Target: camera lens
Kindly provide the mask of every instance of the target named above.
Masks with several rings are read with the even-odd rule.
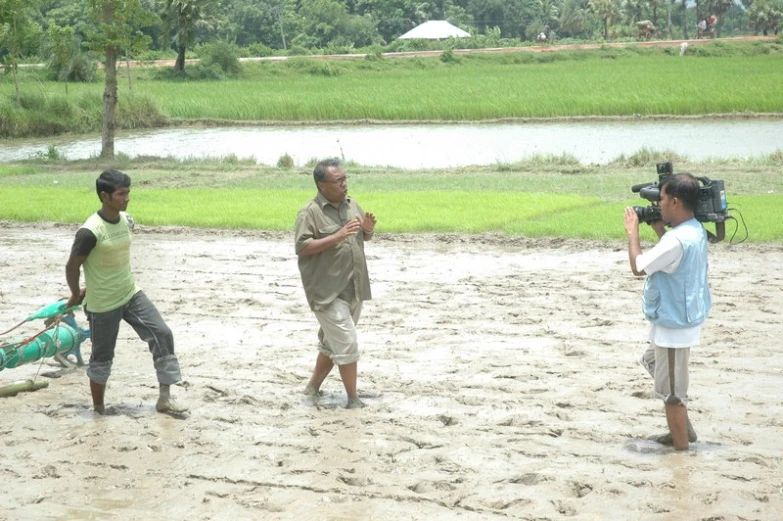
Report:
[[[661,216],[660,207],[656,206],[645,206],[647,207],[634,206],[633,208],[640,222],[649,223],[656,221],[661,220]]]

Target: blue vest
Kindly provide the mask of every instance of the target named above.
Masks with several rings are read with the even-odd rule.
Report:
[[[683,257],[677,270],[671,274],[660,271],[653,273],[646,278],[643,296],[643,311],[646,318],[654,324],[673,329],[693,327],[702,324],[705,320],[712,305],[708,284],[708,246],[706,233],[701,224],[694,218],[680,224],[667,232],[674,235],[683,247]]]

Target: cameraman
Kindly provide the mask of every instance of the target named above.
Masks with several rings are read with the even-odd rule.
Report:
[[[661,220],[650,223],[660,240],[648,253],[642,253],[639,236],[639,219],[633,207],[625,208],[624,225],[628,236],[629,258],[632,273],[637,276],[647,275],[643,295],[643,312],[651,324],[649,336],[650,344],[643,356],[641,363],[654,378],[655,395],[664,400],[666,418],[670,433],[653,438],[660,443],[671,444],[678,450],[687,450],[690,442],[696,441],[697,437],[689,422],[686,405],[689,379],[688,368],[690,349],[700,343],[702,325],[711,307],[711,300],[708,285],[708,244],[706,232],[694,216],[700,196],[699,180],[689,174],[670,175],[662,184],[660,194]],[[672,226],[668,232],[665,228],[665,222]]]

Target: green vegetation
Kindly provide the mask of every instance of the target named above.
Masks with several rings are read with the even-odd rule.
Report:
[[[531,54],[519,53],[509,57],[506,63],[484,57],[465,57],[460,65],[450,66],[435,58],[398,61],[393,65],[373,70],[358,70],[348,64],[303,59],[297,64],[267,64],[255,78],[215,83],[192,83],[148,82],[138,85],[138,90],[157,100],[162,112],[170,118],[268,121],[399,120],[471,120],[581,116],[664,115],[747,112],[783,112],[783,54],[752,57],[724,57],[708,59],[636,55],[630,58],[606,60],[595,54],[582,60],[560,60],[549,63],[531,63]],[[317,72],[319,67],[328,67],[330,72]]]
[[[496,233],[513,235],[611,239],[623,238],[622,211],[625,206],[648,204],[630,192],[630,185],[656,180],[654,162],[666,159],[671,155],[645,151],[640,157],[623,158],[605,167],[587,166],[563,157],[538,157],[516,164],[446,170],[407,171],[347,165],[351,191],[365,208],[377,214],[380,232],[395,233],[413,232]],[[134,181],[130,211],[142,225],[173,225],[238,229],[291,231],[297,210],[315,193],[310,170],[254,166],[242,161],[205,161],[185,162],[153,158],[126,160],[111,164],[128,172]],[[96,160],[68,162],[56,161],[33,161],[0,167],[0,220],[80,222],[100,205],[93,189],[95,177],[106,165]],[[730,207],[739,209],[750,231],[750,241],[783,243],[783,155],[779,153],[760,159],[675,164],[675,170],[726,181]],[[727,223],[727,237],[734,232],[735,222]],[[653,233],[644,226],[644,238],[653,240]],[[745,236],[742,223],[737,238]]]
[[[194,123],[375,121],[474,121],[519,118],[678,116],[713,114],[783,114],[783,37],[748,43],[714,42],[692,46],[680,57],[679,46],[614,48],[536,53],[464,54],[460,49],[530,45],[543,32],[547,42],[632,41],[641,38],[635,21],[648,17],[667,38],[693,36],[697,15],[715,14],[722,20],[707,36],[746,34],[751,31],[777,34],[783,15],[781,0],[742,0],[747,10],[724,0],[706,0],[694,8],[683,1],[664,6],[652,0],[622,5],[612,1],[534,0],[411,2],[407,0],[164,0],[8,1],[0,6],[0,52],[10,73],[0,77],[0,139],[102,131],[102,157],[114,157],[113,131]],[[781,151],[762,160],[694,163],[653,151],[644,151],[604,167],[585,166],[569,157],[536,157],[521,163],[459,169],[410,172],[348,165],[352,192],[380,217],[382,232],[483,232],[610,239],[622,237],[622,207],[647,204],[630,193],[630,185],[655,180],[654,163],[673,158],[679,170],[726,180],[731,205],[741,208],[751,230],[751,241],[783,241]],[[296,168],[291,157],[281,156],[276,167],[261,167],[232,156],[221,161],[183,162],[155,158],[66,161],[53,145],[33,161],[0,166],[0,219],[77,223],[98,206],[92,187],[97,173],[106,166],[123,168],[135,179],[132,211],[142,224],[290,230],[296,212],[314,191],[309,172]],[[445,41],[397,40],[398,36],[422,21],[446,19],[471,31],[471,38]],[[177,56],[173,69],[139,67],[117,71],[115,63]],[[430,58],[393,59],[383,53],[431,49],[445,51]],[[368,56],[349,60],[318,60],[301,55],[357,53]],[[283,55],[292,57],[286,61],[238,62],[237,57]],[[47,61],[48,70],[19,65]],[[185,66],[187,57],[201,57],[200,64]]]
[[[159,127],[181,120],[306,122],[382,120],[387,121],[455,120],[468,121],[494,119],[584,116],[689,115],[712,113],[783,113],[783,46],[770,42],[730,45],[718,42],[699,46],[694,56],[670,55],[671,48],[606,48],[593,51],[569,51],[542,54],[523,52],[489,55],[462,55],[456,63],[433,58],[321,61],[310,58],[295,58],[282,62],[247,63],[236,77],[220,81],[161,80],[159,70],[133,69],[132,93],[127,81],[119,81],[118,129]],[[8,80],[0,82],[0,137],[96,132],[101,128],[102,92],[100,83],[71,83],[67,95],[61,83],[45,80],[41,71],[27,70],[20,74],[21,107],[14,102],[14,85]],[[228,59],[218,46],[213,46],[212,63]],[[220,75],[223,66],[214,65],[195,70]],[[226,61],[226,69],[237,65]]]

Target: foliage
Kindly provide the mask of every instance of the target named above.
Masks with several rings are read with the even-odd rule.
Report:
[[[223,21],[223,17],[219,12],[219,0],[162,0],[161,7],[161,18],[163,23],[161,35],[162,45],[167,46],[171,40],[177,48],[177,59],[175,65],[175,70],[180,73],[184,72],[186,50],[197,43],[200,32],[214,30]]]
[[[89,29],[89,42],[93,49],[102,53],[104,57],[104,85],[102,119],[102,139],[101,158],[112,159],[114,155],[114,133],[116,125],[116,108],[118,100],[117,90],[116,63],[122,49],[139,49],[149,39],[138,30],[138,26],[150,23],[150,16],[142,7],[141,0],[86,0],[91,18],[96,24]]]
[[[295,44],[311,48],[323,48],[329,45],[344,46],[365,46],[380,42],[378,34],[370,17],[349,14],[345,3],[337,0],[302,0],[300,10],[302,21],[300,28],[301,32],[291,42]]]
[[[48,66],[57,81],[72,82],[84,82],[93,81],[96,76],[97,65],[86,53],[82,52],[81,41],[72,27],[61,27],[53,23],[49,26],[48,39],[48,47],[49,61]]]
[[[13,75],[16,89],[16,101],[20,104],[20,95],[17,75],[19,62],[25,54],[34,54],[37,49],[37,45],[40,40],[41,27],[32,20],[37,7],[36,2],[28,0],[1,0],[0,5],[0,54],[5,65],[10,68]]]
[[[129,0],[140,2],[145,11],[160,14],[153,24],[133,24],[141,28],[136,32],[152,40],[152,51],[165,53],[173,42],[178,59],[176,69],[182,73],[186,53],[197,44],[224,41],[239,46],[238,56],[268,56],[274,54],[308,55],[343,50],[350,52],[371,45],[382,45],[385,51],[424,49],[505,47],[523,45],[534,42],[537,34],[544,31],[551,40],[575,39],[581,42],[598,38],[637,38],[636,21],[650,19],[666,38],[683,37],[694,33],[697,15],[716,14],[719,18],[717,32],[735,35],[756,31],[771,34],[779,29],[779,0],[758,0],[756,8],[747,11],[729,0],[700,0],[694,4],[685,0],[508,0],[439,0],[435,1],[407,0]],[[55,0],[32,0],[42,4],[42,14],[31,18],[48,32],[49,20],[62,27],[72,27],[78,37],[88,41],[91,23],[85,7],[91,1]],[[446,20],[470,32],[471,38],[460,39],[456,44],[435,41],[408,44],[412,49],[400,49],[401,43],[397,38],[403,33],[428,20]],[[142,56],[144,49],[128,49],[131,56]],[[753,1],[744,0],[745,8],[751,8]],[[292,54],[288,52],[293,45],[297,48]]]
[[[0,98],[0,138],[16,138],[32,136],[49,136],[67,133],[92,133],[100,131],[102,126],[102,99],[99,93],[84,92],[66,95],[50,92],[33,91],[21,93],[21,104],[17,105],[7,98]],[[162,126],[168,122],[152,98],[142,95],[124,97],[118,105],[116,127],[125,129],[153,128]]]
[[[453,48],[448,48],[443,51],[439,58],[442,62],[447,63],[459,63],[460,60],[458,56],[454,54]]]
[[[39,160],[62,161],[66,159],[65,154],[61,152],[57,149],[55,145],[49,144],[46,151],[41,151],[35,154],[34,158]]]
[[[772,33],[777,35],[783,23],[783,0],[754,0],[747,13],[750,22],[756,31],[767,35]]]
[[[235,47],[225,42],[217,42],[206,45],[200,54],[201,58],[201,65],[206,68],[217,67],[226,75],[236,75],[240,73],[242,68],[238,59]]]
[[[601,21],[603,28],[603,36],[604,40],[609,40],[609,26],[613,19],[617,18],[620,14],[618,7],[614,0],[589,0],[588,5],[590,9]]]
[[[285,169],[291,169],[295,167],[295,163],[293,158],[288,154],[286,153],[279,158],[276,165],[278,168]]]

